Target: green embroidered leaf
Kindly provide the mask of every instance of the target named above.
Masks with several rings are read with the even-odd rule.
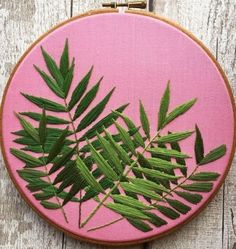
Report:
[[[191,209],[191,208],[177,200],[171,199],[166,198],[166,199],[170,206],[177,210],[179,212],[183,214],[187,214]]]
[[[64,94],[61,89],[54,80],[38,67],[35,64],[34,66],[35,70],[36,70],[47,85],[58,97],[63,98],[64,98]]]
[[[150,148],[146,150],[148,151],[155,154],[159,155],[172,157],[177,158],[190,158],[190,156],[187,156],[189,155],[183,153],[176,150],[169,149],[157,147],[158,148]]]
[[[118,112],[119,111],[112,111],[116,114],[123,119],[123,120],[128,128],[129,129],[131,130],[136,128],[137,130],[137,128],[131,119],[129,119],[129,117],[123,114]],[[144,148],[145,146],[144,140],[138,130],[133,136],[134,140],[136,143]]]
[[[167,222],[159,217],[155,214],[147,211],[143,211],[145,215],[146,215],[151,218],[151,219],[152,220],[148,221],[157,227],[161,227],[162,225],[166,225],[167,223]]]
[[[217,178],[221,175],[215,172],[199,172],[201,173],[197,173],[193,175],[189,178],[190,180],[199,181],[213,181],[217,180]]]
[[[161,185],[146,179],[133,178],[129,178],[129,181],[135,185],[140,187],[141,188],[147,189],[153,191],[159,191],[167,193],[169,193],[169,190],[163,186]]]
[[[195,132],[193,131],[187,131],[185,132],[180,132],[168,134],[168,135],[157,138],[155,141],[159,143],[171,143],[180,141],[187,138],[193,134]]]
[[[68,108],[70,111],[81,98],[85,92],[87,88],[89,82],[93,69],[93,67],[91,67],[91,69],[89,71],[83,78],[79,83],[74,90],[72,94],[71,99],[68,105]]]
[[[115,121],[114,122],[116,127],[119,133],[124,144],[129,148],[132,153],[132,154],[136,155],[135,147],[132,140],[131,139],[129,135],[126,130],[122,127]]]
[[[121,195],[111,195],[112,199],[116,202],[122,204],[135,208],[143,210],[141,209],[153,209],[153,207],[148,206],[142,202],[133,198],[129,196]]]
[[[66,39],[66,40],[63,52],[60,59],[60,71],[63,77],[66,78],[66,76],[69,70],[69,58],[68,39]]]
[[[148,118],[145,110],[143,105],[141,101],[140,102],[140,119],[144,132],[148,139],[150,139],[150,126]]]
[[[76,149],[76,147],[73,148],[69,150],[56,160],[51,168],[49,172],[49,174],[51,174],[55,172],[67,163],[71,158],[73,156]]]
[[[38,106],[38,107],[43,108],[46,110],[57,112],[66,112],[66,108],[64,106],[52,101],[48,100],[44,98],[34,96],[22,93],[21,93],[23,96],[31,102]]]
[[[175,191],[176,194],[184,199],[189,202],[193,204],[197,204],[202,200],[202,196],[198,194],[192,194],[188,192]]]
[[[48,174],[44,172],[36,170],[25,168],[26,169],[18,170],[17,169],[18,174],[22,177],[20,178],[27,179],[38,178],[47,176]]]
[[[174,220],[175,219],[179,218],[180,216],[181,215],[172,209],[168,207],[160,205],[156,205],[157,209],[164,215],[169,218]]]
[[[197,99],[193,99],[177,107],[171,112],[170,112],[166,118],[164,123],[163,126],[167,125],[169,123],[179,116],[184,114],[186,112],[196,103]]]
[[[22,117],[20,115],[16,114],[16,115],[20,122],[22,127],[24,130],[34,141],[39,142],[39,135],[37,130],[27,121]]]
[[[148,224],[138,219],[134,219],[130,218],[126,220],[133,226],[139,230],[143,232],[148,232],[153,230]]]
[[[150,176],[158,179],[169,180],[175,180],[180,178],[179,176],[175,176],[161,172],[156,170],[144,168],[139,168],[136,167],[132,169],[134,170],[145,173],[146,174]]]
[[[102,132],[104,127],[107,128],[113,124],[113,120],[116,120],[118,117],[118,115],[114,113],[110,113],[93,126],[78,140],[81,141],[85,141],[83,140],[94,138],[92,137],[96,136],[96,132],[100,133]],[[125,109],[129,104],[124,104],[126,105],[123,105],[117,109],[115,110],[118,112],[123,112]]]
[[[102,137],[97,133],[97,136],[100,143],[103,149],[103,150],[106,154],[108,159],[114,166],[119,173],[123,173],[123,166],[122,166],[118,157],[115,150],[114,149],[107,140]]]
[[[43,180],[39,178],[38,179],[34,178],[33,180],[31,177],[31,180],[27,179],[27,180],[29,183],[26,187],[32,192],[36,192],[48,187],[51,186],[51,183],[46,182]]]
[[[22,161],[26,163],[28,167],[39,167],[43,165],[44,164],[41,160],[23,152],[20,150],[11,148],[10,150],[11,154],[12,154]]]
[[[70,122],[64,119],[63,119],[56,117],[48,115],[47,114],[46,119],[47,124],[69,124]],[[20,114],[31,118],[32,119],[36,121],[40,121],[40,120],[42,116],[42,114],[41,113],[31,112],[21,112]]]
[[[77,176],[78,174],[78,168],[76,166],[76,161],[68,161],[64,166],[64,168],[59,172],[54,180],[53,185],[54,183],[54,185],[58,183],[66,180],[67,179],[72,177],[72,178]]]
[[[222,145],[212,150],[200,161],[199,165],[204,165],[217,160],[218,159],[222,157],[226,154],[226,145]]]
[[[150,217],[149,217],[139,210],[135,208],[132,208],[128,206],[122,204],[116,203],[107,203],[106,206],[107,207],[112,210],[128,218],[133,218],[137,219],[150,220]]]
[[[64,84],[64,80],[59,68],[58,67],[56,64],[56,63],[52,57],[42,48],[44,47],[41,47],[42,53],[43,56],[46,64],[47,68],[52,76],[56,81],[58,85],[62,88],[63,84]]]
[[[170,161],[163,160],[158,158],[149,158],[148,161],[150,165],[154,168],[166,169],[170,169],[185,168],[185,166],[175,163],[173,163]]]
[[[67,73],[65,77],[63,88],[63,90],[65,98],[67,97],[72,81],[73,80],[74,72],[75,63],[75,59],[73,58],[71,67],[70,67],[68,72]]]
[[[125,150],[117,143],[115,141],[111,135],[104,129],[104,131],[108,140],[113,148],[116,152],[122,161],[127,164],[131,164],[129,163],[131,162],[129,157]]]
[[[60,152],[64,145],[66,136],[67,136],[68,132],[68,126],[61,134],[59,138],[55,141],[51,148],[51,149],[47,158],[47,164],[53,160]]]
[[[195,183],[183,185],[180,186],[182,189],[191,191],[196,192],[208,192],[212,190],[213,186],[213,184],[208,182],[202,182],[198,183]]]
[[[118,175],[116,173],[108,163],[99,152],[97,152],[93,146],[87,141],[87,142],[90,146],[92,158],[94,159],[99,169],[103,172],[105,176],[114,181],[118,179]]]
[[[154,200],[162,201],[162,197],[158,194],[153,192],[148,189],[142,188],[140,188],[140,186],[132,184],[133,183],[121,182],[121,184],[120,184],[122,188],[126,191],[137,194],[143,195]]]
[[[197,125],[195,125],[196,135],[194,148],[195,150],[195,155],[196,163],[199,164],[202,160],[204,157],[204,146],[202,136],[200,131]]]
[[[96,180],[92,174],[90,172],[87,167],[84,163],[80,157],[78,157],[76,161],[76,164],[81,173],[88,184],[100,193],[100,192],[104,193],[104,191],[102,187]]]
[[[43,148],[46,140],[46,116],[44,108],[42,114],[39,125],[39,127],[38,131],[40,144],[41,144]]]
[[[82,99],[76,109],[75,112],[73,119],[73,121],[77,119],[80,115],[84,113],[84,112],[89,106],[93,100],[94,100],[99,89],[100,83],[102,81],[102,77],[95,86],[93,86],[91,90],[87,92],[87,93]]]
[[[60,206],[59,204],[47,201],[41,201],[40,203],[44,208],[53,210],[61,208],[61,204]]]
[[[87,127],[98,118],[103,111],[106,106],[106,105],[108,102],[115,89],[114,87],[104,98],[104,99],[95,106],[80,122],[77,128],[77,131],[80,131],[86,128]]]
[[[163,128],[166,118],[167,112],[168,112],[170,97],[170,92],[169,81],[168,83],[163,96],[162,96],[159,110],[158,115],[158,131],[162,128]]]

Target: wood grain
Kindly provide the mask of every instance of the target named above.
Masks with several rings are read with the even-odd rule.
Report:
[[[110,0],[62,0],[58,1],[48,0],[0,0],[0,46],[1,50],[0,73],[0,93],[2,93],[6,81],[15,63],[23,52],[37,37],[60,21],[95,8],[101,8],[101,2],[110,2]],[[236,1],[232,0],[149,0],[148,5],[156,13],[170,18],[189,30],[203,42],[217,58],[226,72],[232,86],[236,90]],[[235,193],[236,187],[236,163],[235,161],[224,186],[210,205],[198,217],[178,231],[162,239],[139,246],[127,247],[131,249],[176,249],[187,249],[191,248],[198,249],[206,248],[213,249],[236,249],[236,197]],[[109,247],[97,246],[77,241],[68,237],[52,228],[28,207],[16,191],[8,176],[1,160],[0,191],[0,248],[19,249],[43,248],[68,249],[104,249]]]

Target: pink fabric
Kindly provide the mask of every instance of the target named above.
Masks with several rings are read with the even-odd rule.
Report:
[[[25,186],[26,182],[19,178],[15,170],[23,168],[23,163],[10,154],[9,147],[20,148],[12,140],[16,138],[11,132],[21,128],[13,112],[32,111],[40,110],[19,94],[22,92],[44,97],[60,102],[61,100],[51,93],[33,68],[33,63],[44,69],[46,68],[41,55],[40,46],[42,46],[58,60],[66,38],[69,40],[70,54],[76,58],[76,69],[72,89],[93,64],[94,71],[90,85],[95,83],[102,75],[104,78],[96,101],[100,100],[110,89],[116,86],[116,90],[103,116],[113,109],[125,103],[131,103],[125,112],[139,124],[139,99],[141,99],[150,118],[153,135],[157,126],[157,114],[160,100],[168,80],[171,80],[171,97],[170,110],[176,106],[197,96],[198,101],[193,108],[168,126],[163,133],[167,131],[180,131],[193,129],[196,122],[200,128],[204,139],[206,152],[222,144],[227,144],[227,154],[217,162],[211,163],[201,168],[201,170],[214,171],[224,174],[229,159],[233,141],[233,128],[234,120],[231,102],[223,78],[213,62],[202,48],[181,31],[163,22],[150,17],[128,14],[109,13],[90,16],[75,20],[54,31],[37,44],[24,59],[18,68],[12,80],[6,96],[3,112],[3,139],[7,160],[15,180],[34,207],[44,214],[49,220],[68,231],[87,238],[110,242],[138,240],[162,233],[185,221],[203,205],[212,193],[204,194],[204,200],[198,205],[191,205],[192,210],[175,221],[167,219],[169,224],[155,229],[151,232],[143,233],[130,226],[125,220],[111,226],[94,232],[87,232],[87,228],[106,223],[120,216],[104,208],[100,210],[88,224],[86,228],[79,230],[77,225],[78,215],[78,204],[68,204],[65,208],[70,224],[65,223],[60,211],[51,211],[44,208],[35,200]],[[194,135],[192,137],[181,143],[183,150],[190,155],[194,155]],[[96,204],[93,200],[82,205],[82,220],[88,215]],[[193,159],[188,159],[189,173],[195,164]],[[220,179],[214,185],[214,188],[219,184]]]

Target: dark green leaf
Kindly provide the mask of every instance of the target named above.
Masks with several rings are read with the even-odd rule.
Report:
[[[184,114],[186,112],[194,105],[197,100],[198,99],[193,99],[177,107],[171,112],[170,112],[166,118],[164,123],[163,126],[167,125],[169,123],[179,116]]]
[[[78,84],[74,90],[72,94],[71,99],[69,103],[68,108],[70,110],[76,105],[83,95],[86,90],[92,73],[93,69],[93,67],[91,67],[91,69],[89,71],[82,79]]]
[[[160,227],[167,224],[167,222],[161,218],[159,217],[155,214],[147,211],[143,211],[145,215],[146,215],[152,219],[150,221],[148,221],[157,227]]]
[[[196,192],[208,192],[212,190],[213,186],[213,184],[208,182],[202,182],[198,183],[195,183],[183,185],[180,186],[182,189],[191,191]]]
[[[46,64],[47,68],[52,76],[56,81],[58,85],[62,88],[64,83],[64,80],[59,68],[58,67],[56,64],[56,63],[52,57],[41,47],[42,53],[43,56]]]
[[[202,200],[202,196],[198,194],[194,194],[187,192],[175,191],[176,194],[184,199],[189,202],[193,204],[197,204]]]
[[[49,88],[59,97],[62,98],[64,98],[64,94],[61,89],[60,86],[58,86],[54,79],[53,79],[43,71],[35,65],[34,66],[34,67],[36,70],[40,75]]]
[[[20,150],[15,149],[11,148],[10,151],[12,154],[22,161],[26,163],[28,167],[39,167],[43,165],[44,164],[41,160],[30,155],[25,153]]]
[[[170,92],[169,81],[167,85],[167,86],[163,95],[161,99],[160,108],[159,107],[158,118],[158,129],[159,131],[162,127],[163,128],[166,118],[167,112],[168,112],[170,97]]]
[[[133,226],[139,230],[143,232],[148,232],[153,230],[148,224],[138,219],[136,219],[130,218],[126,220]]]
[[[184,132],[180,132],[168,134],[168,135],[157,138],[156,141],[159,143],[171,143],[180,141],[187,138],[193,134],[193,131],[188,131]]]
[[[48,174],[44,172],[36,170],[25,168],[26,169],[18,170],[17,171],[18,173],[23,179],[38,178],[47,176]]]
[[[177,200],[171,199],[166,198],[166,199],[170,206],[177,210],[179,212],[183,214],[187,214],[191,209],[191,208]]]
[[[70,122],[66,120],[56,117],[48,115],[46,117],[47,124],[69,124]],[[34,120],[39,121],[40,121],[40,120],[42,116],[42,114],[41,113],[31,112],[22,112],[19,114],[26,116],[27,116]]]
[[[73,121],[75,120],[83,114],[90,105],[95,98],[99,89],[100,83],[102,81],[102,77],[97,84],[91,88],[91,90],[87,92],[87,93],[82,99],[78,105],[75,111],[74,118],[73,116]]]
[[[22,93],[21,93],[23,96],[31,102],[40,107],[40,108],[44,108],[46,110],[57,112],[66,112],[66,108],[62,105],[47,99],[30,95]]]
[[[59,138],[55,141],[51,148],[51,149],[47,158],[47,163],[51,162],[60,152],[64,145],[66,136],[67,136],[68,132],[68,126],[62,133]]]
[[[85,141],[83,140],[94,138],[92,137],[96,136],[96,132],[101,133],[103,131],[104,127],[107,128],[113,124],[113,120],[116,120],[118,117],[118,115],[114,113],[110,113],[102,119],[86,132],[79,140],[80,141]],[[117,109],[116,110],[117,112],[121,112],[125,110],[125,109],[128,105],[129,104],[124,104],[126,105],[123,105]]]
[[[204,157],[204,146],[202,136],[200,131],[197,125],[195,125],[196,135],[194,148],[195,150],[195,159],[197,164],[199,164],[202,160]]]
[[[40,143],[42,146],[43,148],[45,143],[46,137],[46,116],[44,108],[42,114],[42,115],[40,120],[38,132],[39,136]]]
[[[189,179],[195,181],[213,181],[217,180],[217,179],[220,175],[219,173],[211,172],[199,172],[201,173],[197,173],[191,176]]]
[[[60,59],[60,71],[63,77],[65,78],[69,69],[69,58],[68,39],[66,39],[66,40],[63,52]]]
[[[140,110],[139,108],[140,114],[140,119],[142,126],[144,132],[148,139],[150,139],[150,126],[148,118],[145,110],[143,105],[141,101],[140,102]]]
[[[172,209],[168,207],[160,205],[158,205],[156,206],[159,211],[164,215],[169,218],[174,220],[175,219],[179,218],[180,214],[179,216],[179,213],[178,213]]]
[[[113,88],[104,98],[104,99],[95,106],[80,122],[77,128],[77,131],[80,131],[86,128],[87,127],[98,118],[103,111],[111,96],[112,95],[115,88]]]
[[[74,74],[74,70],[75,64],[74,59],[73,59],[71,67],[70,67],[68,72],[67,73],[65,77],[63,88],[64,93],[65,97],[66,98],[68,94],[73,78]]]
[[[204,165],[217,160],[218,159],[224,156],[226,152],[226,145],[222,145],[212,150],[200,161],[199,165]]]

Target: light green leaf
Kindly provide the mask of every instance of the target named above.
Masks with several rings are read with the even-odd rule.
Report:
[[[178,132],[169,134],[165,136],[160,137],[154,140],[155,141],[161,144],[162,143],[171,143],[180,141],[187,138],[193,134],[195,132],[191,131],[187,131],[185,132]]]
[[[102,80],[102,78],[101,78],[96,85],[93,86],[82,99],[78,105],[75,111],[74,118],[73,116],[73,121],[75,120],[83,114],[84,112],[90,105],[95,98],[99,89],[100,83]]]
[[[34,66],[35,70],[36,70],[47,85],[58,97],[63,98],[64,98],[64,94],[61,89],[60,86],[58,86],[54,79],[53,79],[38,67],[35,64]]]
[[[86,181],[89,185],[100,193],[100,192],[104,193],[104,191],[102,187],[96,180],[92,174],[90,172],[87,167],[79,156],[78,157],[76,161],[76,164],[82,175]]]
[[[107,203],[106,206],[107,207],[112,210],[120,214],[125,217],[130,218],[141,219],[146,220],[150,220],[150,217],[146,216],[144,213],[139,210],[135,208],[130,207],[122,204],[116,203]]]
[[[166,200],[169,204],[169,205],[175,209],[179,212],[183,214],[187,214],[191,209],[191,208],[177,200],[171,199],[166,198]]]
[[[114,113],[110,113],[93,126],[78,140],[81,141],[85,141],[83,140],[94,138],[92,137],[96,136],[96,132],[100,133],[102,132],[104,127],[107,128],[113,124],[113,120],[116,120],[118,117],[118,115]],[[125,104],[115,110],[118,112],[123,112],[129,104]]]
[[[115,89],[114,87],[104,98],[104,99],[95,106],[80,122],[77,128],[77,131],[80,131],[86,128],[87,127],[97,119],[103,111],[105,109],[106,105],[110,99]]]
[[[206,155],[205,156],[200,162],[199,165],[204,165],[217,160],[218,159],[222,157],[226,154],[226,145],[222,145],[212,150]]]
[[[163,127],[165,126],[176,118],[180,116],[181,115],[182,115],[186,112],[196,103],[197,99],[193,99],[177,107],[171,112],[170,112],[166,118],[164,123],[163,126]]]
[[[56,81],[58,85],[62,88],[64,83],[64,80],[59,68],[58,67],[56,64],[56,63],[52,57],[41,47],[42,53],[43,56],[46,64],[47,68],[52,76]]]
[[[148,139],[150,139],[150,126],[148,118],[145,110],[143,105],[141,101],[140,102],[140,108],[139,106],[140,110],[139,108],[140,114],[140,119],[144,132]]]
[[[45,201],[41,201],[40,203],[44,208],[53,210],[61,208],[61,204],[60,206],[59,204],[47,201],[43,200]]]
[[[191,176],[189,179],[195,181],[213,181],[217,180],[217,179],[220,175],[219,173],[213,172],[199,172],[201,173],[197,173]]]
[[[190,156],[187,156],[189,155],[183,153],[176,150],[169,149],[157,147],[155,148],[150,148],[146,150],[148,151],[155,154],[159,155],[172,157],[177,158],[190,158]]]
[[[154,168],[167,169],[175,169],[179,168],[181,169],[186,167],[186,166],[175,163],[173,163],[170,161],[163,160],[158,158],[148,158],[148,161],[150,165]]]
[[[180,187],[185,190],[196,192],[208,192],[212,190],[213,186],[213,184],[209,182],[199,182],[201,183],[196,183],[181,185]]]
[[[63,119],[56,117],[48,115],[47,114],[46,119],[47,124],[69,124],[70,122],[64,119]],[[40,121],[40,120],[42,116],[42,114],[41,113],[31,112],[21,112],[20,114],[31,118],[32,119],[36,121]]]
[[[68,49],[69,51],[68,44],[68,40],[67,38],[64,46],[64,49],[60,59],[60,71],[63,77],[66,78],[67,72],[68,74],[69,66],[69,53]]]
[[[195,155],[196,163],[199,164],[202,160],[204,157],[204,146],[202,136],[200,131],[197,125],[195,125],[196,135],[194,148],[195,150]]]
[[[170,92],[169,81],[167,85],[167,86],[163,95],[161,99],[160,108],[159,107],[158,118],[158,131],[163,128],[166,118],[166,116],[168,111],[170,99]]]
[[[114,201],[119,203],[122,204],[132,207],[143,210],[144,209],[153,209],[153,207],[151,207],[140,201],[129,196],[123,195],[111,195],[111,196]]]
[[[39,167],[43,165],[44,164],[41,160],[23,152],[20,150],[11,148],[10,150],[11,154],[12,154],[22,161],[26,163],[28,167]]]
[[[94,147],[87,141],[90,147],[92,157],[95,161],[99,169],[103,172],[105,176],[114,181],[118,179],[118,175],[116,173],[109,164],[103,157],[100,153],[96,151]]]
[[[42,146],[43,148],[46,140],[46,134],[47,136],[46,131],[47,131],[46,128],[46,118],[47,120],[45,110],[43,109],[42,115],[40,120],[38,132],[39,136],[40,143]]]
[[[161,201],[162,201],[162,197],[158,194],[149,190],[150,189],[140,188],[140,186],[130,183],[125,182],[121,182],[121,184],[120,184],[122,188],[126,191],[137,194],[145,196],[154,200]]]
[[[82,79],[78,84],[74,90],[72,94],[71,99],[69,103],[68,108],[70,110],[76,105],[81,98],[85,92],[87,88],[89,82],[93,69],[93,67],[91,67],[91,69],[89,71]]]
[[[61,134],[59,138],[55,141],[51,148],[51,149],[47,158],[47,164],[53,160],[60,152],[64,145],[65,139],[68,134],[68,126]]]
[[[126,130],[122,127],[115,121],[114,122],[116,127],[119,133],[124,144],[129,148],[132,153],[132,154],[136,155],[135,147],[131,138],[130,137],[130,136]]]
[[[38,106],[38,107],[43,108],[46,110],[57,112],[66,112],[66,108],[62,105],[47,99],[30,95],[23,93],[21,93],[23,96],[31,102]]]
[[[202,196],[198,194],[194,194],[187,192],[175,191],[176,194],[184,199],[189,202],[193,204],[197,204],[202,200]]]

